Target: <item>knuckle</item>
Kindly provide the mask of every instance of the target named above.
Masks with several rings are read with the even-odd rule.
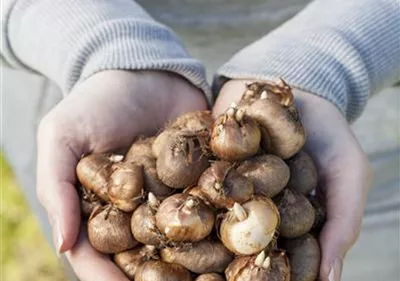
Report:
[[[37,132],[37,141],[39,144],[47,141],[52,140],[58,136],[59,136],[60,131],[60,127],[56,119],[50,114],[48,115],[47,115],[40,121]]]

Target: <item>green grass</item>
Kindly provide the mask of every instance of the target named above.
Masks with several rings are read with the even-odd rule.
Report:
[[[3,155],[0,152],[1,170],[1,191],[2,195],[0,217],[1,215],[1,227],[0,232],[1,244],[0,251],[1,255],[0,278],[1,281],[63,281],[67,280],[64,276],[61,264],[45,239],[42,233],[38,223],[34,216],[30,211],[11,169],[4,159]]]

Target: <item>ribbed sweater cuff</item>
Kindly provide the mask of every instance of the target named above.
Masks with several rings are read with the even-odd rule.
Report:
[[[114,69],[135,70],[160,70],[173,72],[182,76],[194,85],[202,90],[209,99],[211,95],[206,79],[205,69],[199,61],[191,57],[180,43],[177,37],[167,28],[157,23],[148,21],[138,21],[127,19],[125,20],[116,20],[102,24],[91,31],[91,33],[76,45],[75,50],[68,58],[67,67],[63,76],[68,79],[64,82],[68,90],[78,82],[82,81],[99,71]]]
[[[5,40],[2,53],[7,61],[14,66],[39,72],[57,83],[66,95],[78,83],[86,79],[99,71],[116,69],[131,70],[160,70],[173,72],[182,76],[205,93],[211,103],[211,94],[206,79],[205,70],[201,63],[190,56],[177,36],[171,29],[155,21],[137,4],[132,0],[31,0],[14,0],[12,5],[8,5],[2,24],[2,30]]]
[[[282,26],[239,52],[229,61],[219,69],[214,81],[214,94],[218,92],[223,83],[230,79],[259,79],[272,80],[282,77],[291,85],[322,97],[332,102],[346,117],[350,121],[355,120],[361,113],[365,106],[370,95],[393,83],[399,78],[400,70],[400,9],[398,0],[362,0],[358,1],[330,0],[316,0],[307,7],[299,14]]]

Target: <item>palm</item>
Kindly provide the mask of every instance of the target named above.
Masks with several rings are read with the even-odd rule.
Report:
[[[78,195],[75,189],[76,182],[75,167],[81,156],[88,153],[98,153],[110,151],[117,152],[126,150],[137,136],[154,134],[168,120],[187,111],[199,109],[205,109],[205,102],[202,95],[185,81],[172,75],[154,72],[136,73],[132,72],[111,71],[96,74],[78,86],[58,105],[47,115],[41,123],[38,134],[38,179],[37,188],[38,196],[42,203],[46,207],[53,229],[56,247],[59,252],[67,251],[67,256],[76,273],[81,280],[127,280],[115,265],[105,256],[92,249],[87,240],[83,231],[78,239],[81,221]]]

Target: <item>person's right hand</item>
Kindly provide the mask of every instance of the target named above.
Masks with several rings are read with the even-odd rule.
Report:
[[[68,259],[81,281],[128,281],[124,275],[108,257],[95,251],[88,242],[83,227],[80,235],[81,224],[79,200],[75,187],[76,183],[75,167],[82,154],[107,152],[127,149],[137,136],[154,134],[169,120],[189,111],[206,109],[206,102],[203,94],[184,79],[171,73],[143,71],[138,72],[120,71],[104,71],[94,75],[75,87],[68,96],[43,118],[38,130],[37,196],[47,211],[53,231],[53,235],[57,252],[61,253],[65,252]]]
[[[372,175],[368,160],[360,145],[353,134],[344,117],[332,103],[316,95],[296,89],[292,89],[302,122],[307,134],[305,149],[309,152],[316,163],[319,175],[319,187],[317,191],[322,193],[327,205],[327,221],[319,238],[322,250],[322,258],[319,277],[321,281],[339,281],[342,272],[343,260],[347,252],[356,241],[360,232],[367,192],[371,184]],[[250,80],[230,80],[224,84],[213,110],[215,117],[226,110],[232,102],[237,102],[241,97],[247,83],[255,82]]]

